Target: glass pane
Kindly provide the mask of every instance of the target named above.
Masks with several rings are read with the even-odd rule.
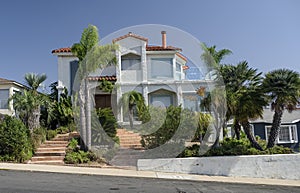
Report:
[[[140,70],[141,68],[141,60],[139,59],[122,59],[121,66],[121,70]]]
[[[173,77],[173,70],[172,63],[172,59],[168,58],[153,58],[155,59],[151,59],[151,76],[152,78],[167,77]]]
[[[158,107],[170,107],[168,106],[172,105],[172,101],[171,96],[167,95],[163,95],[159,96],[152,96],[152,100],[151,102],[153,106]]]
[[[291,139],[290,140],[289,126],[281,126],[280,128],[279,137],[279,141],[290,141]]]
[[[8,109],[8,105],[9,91],[8,89],[1,89],[0,92],[0,109]]]
[[[178,63],[176,63],[176,70],[177,72],[181,72],[181,65]]]

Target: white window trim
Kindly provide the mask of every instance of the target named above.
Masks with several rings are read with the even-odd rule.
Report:
[[[281,126],[288,127],[289,129],[289,137],[291,140],[292,136],[292,129],[294,129],[295,133],[294,131],[295,135],[295,139],[293,140],[285,141],[279,140],[279,136],[277,137],[276,142],[278,144],[293,143],[298,143],[298,136],[297,129],[297,125],[293,124],[294,125],[283,125]],[[271,128],[271,125],[267,125],[269,126],[265,126],[265,131],[266,141],[268,141],[268,129]]]

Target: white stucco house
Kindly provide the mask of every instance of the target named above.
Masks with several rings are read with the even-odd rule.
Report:
[[[208,87],[209,81],[205,80],[186,80],[186,74],[188,59],[181,53],[182,49],[167,45],[167,36],[165,31],[161,31],[162,41],[161,45],[151,46],[148,43],[148,39],[130,32],[127,34],[112,40],[112,43],[119,45],[119,49],[116,53],[117,61],[117,66],[109,67],[96,74],[91,75],[89,81],[97,81],[106,80],[113,81],[118,85],[116,93],[116,100],[111,94],[96,90],[94,98],[96,107],[111,107],[112,103],[117,103],[124,93],[134,90],[142,94],[147,105],[166,106],[174,105],[175,106],[181,105],[192,110],[199,111],[200,97],[196,94],[196,90],[201,87]],[[60,48],[52,51],[53,55],[57,56],[58,60],[58,89],[60,90],[65,87],[71,92],[78,64],[78,59],[72,53],[70,48]],[[120,123],[126,122],[120,111],[117,118]]]
[[[9,80],[1,78],[0,79],[0,113],[3,114],[11,115],[15,115],[15,111],[13,107],[13,101],[10,101],[9,103],[9,98],[14,94],[17,92],[21,92],[27,87],[13,80]]]

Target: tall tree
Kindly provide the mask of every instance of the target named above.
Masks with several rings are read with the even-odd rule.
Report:
[[[215,89],[203,98],[201,102],[201,106],[209,110],[214,118],[214,126],[216,130],[216,140],[213,146],[218,146],[221,129],[225,127],[226,102],[226,97],[224,85],[223,85],[221,76],[219,74],[220,69],[222,60],[228,55],[232,54],[232,51],[228,49],[217,50],[215,45],[209,47],[208,45],[202,43],[203,54],[202,52],[201,58],[207,67],[208,73],[210,77],[214,76],[215,85]]]
[[[271,110],[274,110],[273,120],[270,133],[268,140],[267,148],[271,148],[274,146],[280,130],[282,116],[285,109],[289,112],[292,112],[296,107],[299,102],[300,94],[300,82],[299,73],[288,69],[279,69],[267,73],[263,81],[263,87],[268,95],[270,96],[271,104]]]
[[[90,102],[91,98],[90,93],[89,82],[88,77],[91,72],[93,72],[98,68],[102,68],[116,63],[115,54],[117,47],[116,45],[104,45],[102,46],[98,45],[99,39],[97,26],[90,25],[84,29],[81,38],[80,42],[73,44],[71,50],[74,55],[78,57],[79,61],[79,68],[77,73],[79,73],[80,85],[78,96],[80,107],[80,125],[81,137],[83,140],[83,149],[91,149],[91,106]]]

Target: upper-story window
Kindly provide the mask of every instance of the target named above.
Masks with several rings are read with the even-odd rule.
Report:
[[[9,93],[9,89],[0,89],[0,109],[8,109],[8,103]]]
[[[182,68],[181,63],[180,65],[177,61],[176,63],[176,75],[175,79],[177,80],[181,80],[181,70]]]
[[[173,77],[173,59],[171,58],[152,58],[151,61],[151,78],[169,78]]]
[[[141,70],[141,57],[133,54],[128,54],[121,57],[121,70]]]

